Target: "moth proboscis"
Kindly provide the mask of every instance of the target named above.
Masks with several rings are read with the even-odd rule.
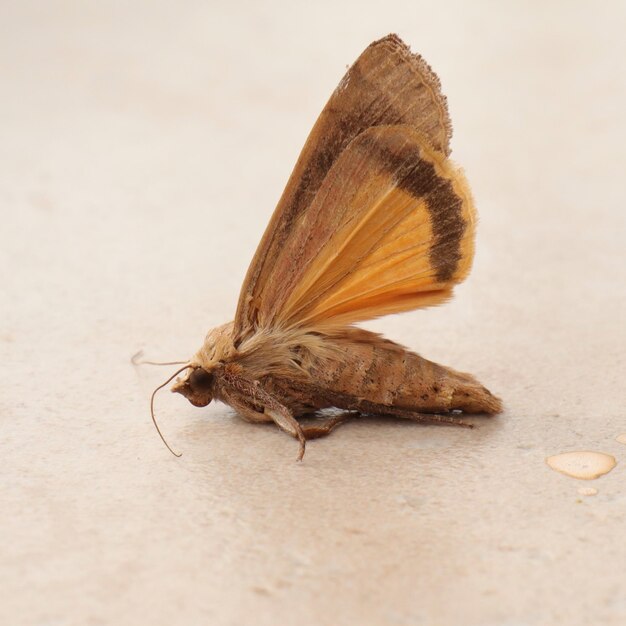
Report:
[[[152,420],[155,393],[185,369],[187,374],[171,387],[195,405],[202,407],[217,399],[231,406],[248,422],[273,422],[300,442],[298,459],[302,459],[307,439],[323,436],[354,415],[373,414],[421,421],[466,424],[456,419],[458,412],[496,414],[502,403],[472,376],[437,364],[381,336],[354,326],[356,322],[442,303],[451,297],[453,287],[468,275],[473,257],[476,214],[465,175],[449,160],[451,128],[447,107],[437,76],[420,56],[412,53],[397,35],[390,35],[369,45],[344,76],[314,125],[245,277],[234,321],[210,330],[200,350],[151,396]],[[314,424],[301,423],[300,419],[334,407],[346,412],[319,417]]]

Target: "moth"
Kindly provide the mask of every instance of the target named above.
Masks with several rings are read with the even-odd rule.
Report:
[[[327,435],[336,426],[357,415],[389,416],[419,421],[467,424],[456,419],[460,413],[496,414],[502,402],[470,375],[437,364],[377,334],[354,325],[379,316],[440,304],[451,297],[453,287],[467,276],[473,260],[476,214],[469,187],[462,172],[450,160],[451,122],[438,77],[418,54],[413,54],[398,36],[392,34],[369,45],[343,77],[315,124],[253,258],[242,286],[234,321],[210,330],[198,352],[157,391],[185,371],[171,388],[200,408],[215,400],[227,403],[250,423],[272,422],[299,441],[299,460],[304,456],[306,440]],[[303,423],[300,419],[317,415],[313,423]]]

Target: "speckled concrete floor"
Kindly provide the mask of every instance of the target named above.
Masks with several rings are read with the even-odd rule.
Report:
[[[625,261],[624,160],[626,99],[623,2],[513,3],[239,3],[88,3],[55,1],[4,3],[0,7],[0,300],[2,506],[0,516],[0,620],[4,625],[173,624],[531,626],[626,623],[626,446],[615,439],[625,431]],[[198,347],[207,328],[232,318],[242,276],[311,124],[346,67],[369,41],[396,30],[433,65],[442,80],[455,126],[453,157],[467,169],[481,216],[474,273],[447,307],[383,319],[369,325],[431,358],[474,373],[505,400],[506,412],[495,420],[477,419],[474,431],[372,419],[349,423],[327,439],[310,443],[304,463],[295,463],[296,444],[273,428],[247,425],[222,405],[196,410],[179,397],[163,394],[157,405],[163,430],[184,457],[171,457],[154,434],[147,408],[148,393],[167,372],[132,368],[127,359],[141,347],[154,359],[186,358]],[[544,461],[549,454],[591,449],[615,456],[617,467],[597,481],[580,481],[555,472]],[[595,497],[579,494],[581,486],[599,490]]]

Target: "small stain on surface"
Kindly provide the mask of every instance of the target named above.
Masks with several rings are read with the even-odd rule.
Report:
[[[577,490],[579,494],[585,496],[593,496],[598,494],[598,490],[596,488],[590,487],[581,487]]]
[[[616,437],[616,441],[622,444],[626,445],[626,433],[622,433]]]
[[[574,451],[551,456],[546,459],[546,463],[554,470],[574,478],[589,480],[595,479],[611,471],[616,466],[616,461],[614,457],[605,453],[590,451]]]
[[[415,509],[419,508],[421,503],[421,499],[417,497],[410,495],[402,495],[396,500],[401,506],[405,506],[410,508]]]
[[[266,596],[270,596],[271,594],[270,590],[265,587],[259,586],[255,586],[251,588],[256,594]]]
[[[30,197],[30,202],[33,207],[42,211],[48,212],[53,210],[55,207],[55,205],[51,198],[44,193],[32,193]]]

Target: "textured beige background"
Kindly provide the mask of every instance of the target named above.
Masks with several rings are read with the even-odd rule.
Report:
[[[626,5],[622,2],[382,2],[252,3],[58,2],[5,2],[0,3],[0,384],[2,505],[0,515],[0,623],[50,626],[105,624],[529,626],[626,623],[626,447],[613,439],[625,430],[625,224],[624,198],[626,79],[624,74]],[[303,464],[295,463],[297,445],[274,428],[245,424],[222,405],[196,410],[179,397],[163,394],[158,403],[162,428],[184,456],[176,460],[161,446],[148,417],[147,396],[168,369],[132,369],[127,358],[140,347],[156,359],[186,358],[197,348],[208,328],[231,318],[245,269],[313,120],[346,68],[367,42],[396,30],[431,63],[441,77],[455,123],[454,156],[467,170],[481,214],[474,273],[450,305],[368,324],[432,358],[473,372],[505,399],[507,412],[471,431],[373,419],[351,423],[309,447]],[[580,482],[551,471],[543,460],[549,455],[581,448],[615,454],[617,469],[591,484],[600,490],[596,497],[578,496]]]

